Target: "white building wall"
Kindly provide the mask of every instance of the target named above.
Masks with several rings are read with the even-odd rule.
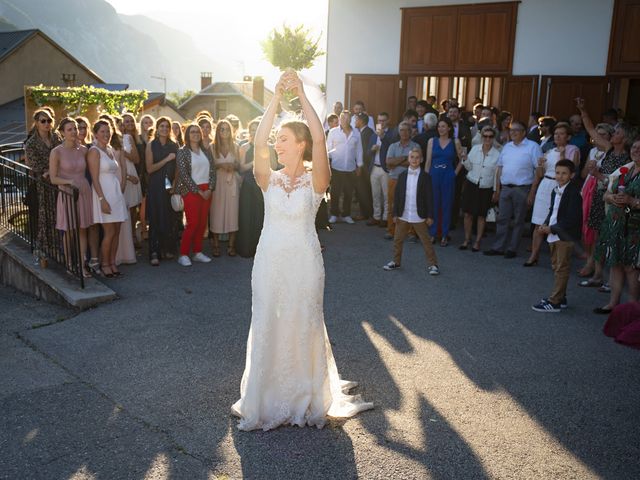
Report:
[[[518,10],[513,66],[513,75],[605,75],[607,60],[614,0],[521,0]],[[491,3],[495,0],[329,0],[327,56],[327,99],[329,104],[344,98],[345,73],[376,74],[399,74],[401,26],[401,8],[478,3]]]

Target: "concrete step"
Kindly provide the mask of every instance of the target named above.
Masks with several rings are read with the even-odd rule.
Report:
[[[47,269],[34,264],[34,259],[29,247],[25,242],[8,231],[0,227],[0,283],[11,286],[21,291],[46,301],[69,306],[82,310],[116,299],[117,296],[115,292],[95,278],[85,279],[85,289],[81,288],[79,279],[71,276],[56,265],[50,265]]]

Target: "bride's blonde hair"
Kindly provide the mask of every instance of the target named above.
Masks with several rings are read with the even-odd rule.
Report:
[[[303,154],[303,161],[312,161],[312,153],[313,141],[311,135],[310,130],[306,123],[299,121],[287,121],[280,126],[280,129],[287,128],[292,131],[297,142],[305,142],[305,148]]]

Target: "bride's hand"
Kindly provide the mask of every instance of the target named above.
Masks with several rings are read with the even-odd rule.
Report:
[[[284,93],[287,89],[287,77],[286,79],[287,72],[286,72],[281,75],[281,76],[276,85],[275,90],[275,96],[279,98],[283,96]]]
[[[283,78],[286,74],[286,81],[285,85],[287,86],[287,90],[291,91],[295,95],[301,97],[304,93],[303,84],[297,72],[291,69],[288,69],[283,76]]]

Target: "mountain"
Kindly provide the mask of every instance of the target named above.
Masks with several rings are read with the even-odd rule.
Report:
[[[157,91],[162,89],[162,82],[150,76],[166,77],[168,91],[191,89],[200,90],[200,71],[216,71],[225,77],[225,67],[199,52],[194,42],[188,35],[149,18],[140,15],[130,16],[119,15],[110,4],[102,0],[0,0],[0,30],[10,30],[12,26],[19,29],[38,28],[109,83],[128,83],[131,88],[144,88]]]

